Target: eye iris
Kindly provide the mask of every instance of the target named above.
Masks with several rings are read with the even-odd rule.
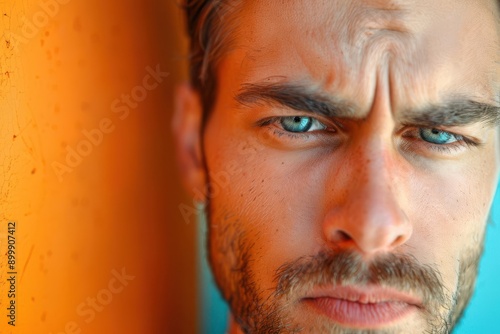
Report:
[[[436,144],[445,144],[451,140],[452,138],[453,140],[453,135],[450,133],[436,129],[420,129],[420,135],[422,139],[428,142]]]
[[[311,127],[313,122],[311,117],[307,117],[295,116],[293,117],[285,117],[281,120],[281,124],[286,131],[293,132],[307,132]]]

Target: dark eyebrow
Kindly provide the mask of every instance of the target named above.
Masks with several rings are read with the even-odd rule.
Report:
[[[314,113],[333,118],[354,118],[356,107],[349,102],[336,97],[315,91],[309,87],[294,84],[282,83],[248,84],[242,84],[240,91],[235,97],[236,101],[242,105],[247,106],[264,103],[272,105],[277,105],[287,107],[299,111]]]
[[[359,115],[359,108],[351,102],[315,89],[308,86],[286,83],[267,83],[261,84],[247,83],[242,85],[240,90],[235,98],[238,103],[244,106],[263,104],[283,106],[299,111],[319,114],[331,118],[364,119],[363,115]],[[479,102],[465,98],[456,98],[444,103],[430,105],[423,108],[402,110],[400,114],[396,116],[401,123],[412,125],[416,125],[424,127],[457,126],[463,126],[482,122],[491,126],[500,125],[500,106]]]
[[[492,104],[485,103],[463,98],[460,98],[441,104],[430,105],[421,109],[415,110],[405,110],[399,120],[404,123],[430,127],[449,126],[463,126],[478,123],[483,123],[490,126],[496,126],[500,125],[500,107]]]

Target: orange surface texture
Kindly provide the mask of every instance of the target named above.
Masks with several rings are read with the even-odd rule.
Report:
[[[190,202],[181,193],[171,145],[172,96],[176,82],[185,77],[186,60],[185,43],[180,13],[174,1],[133,0],[109,1],[87,0],[5,0],[0,5],[0,333],[72,333],[196,333],[195,234],[196,224],[183,221],[178,209],[179,203]],[[15,256],[14,275],[9,274],[8,235],[16,238],[10,254]],[[9,308],[13,299],[15,304],[15,326],[9,325]],[[13,275],[15,298],[9,296],[10,280]],[[9,229],[8,222],[15,222],[15,229]]]

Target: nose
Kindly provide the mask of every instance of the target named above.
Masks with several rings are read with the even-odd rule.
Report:
[[[398,163],[392,160],[390,152],[381,148],[381,145],[377,148],[372,145],[364,148],[359,148],[353,158],[348,159],[341,171],[332,181],[341,195],[335,197],[335,204],[331,205],[325,216],[322,228],[325,239],[330,247],[336,249],[355,249],[367,256],[381,252],[389,252],[402,245],[412,236],[412,226],[400,204],[405,201],[402,189],[404,181],[397,177]]]

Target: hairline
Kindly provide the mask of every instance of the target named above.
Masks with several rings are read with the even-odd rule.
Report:
[[[191,23],[188,16],[188,29],[191,36],[190,73],[190,80],[193,87],[200,95],[203,110],[202,121],[203,129],[215,105],[218,94],[219,74],[219,69],[224,57],[230,49],[234,47],[236,41],[237,29],[236,18],[243,8],[242,4],[244,0],[185,0],[184,8],[187,12],[190,7],[202,7],[202,13],[201,18],[195,28],[198,33],[198,41],[192,41],[193,27],[189,26]],[[497,15],[500,35],[500,0],[492,0],[497,11]],[[201,55],[192,51],[194,47],[197,42],[201,50]],[[212,35],[212,37],[204,39],[205,35]],[[201,56],[201,60],[196,58]]]

